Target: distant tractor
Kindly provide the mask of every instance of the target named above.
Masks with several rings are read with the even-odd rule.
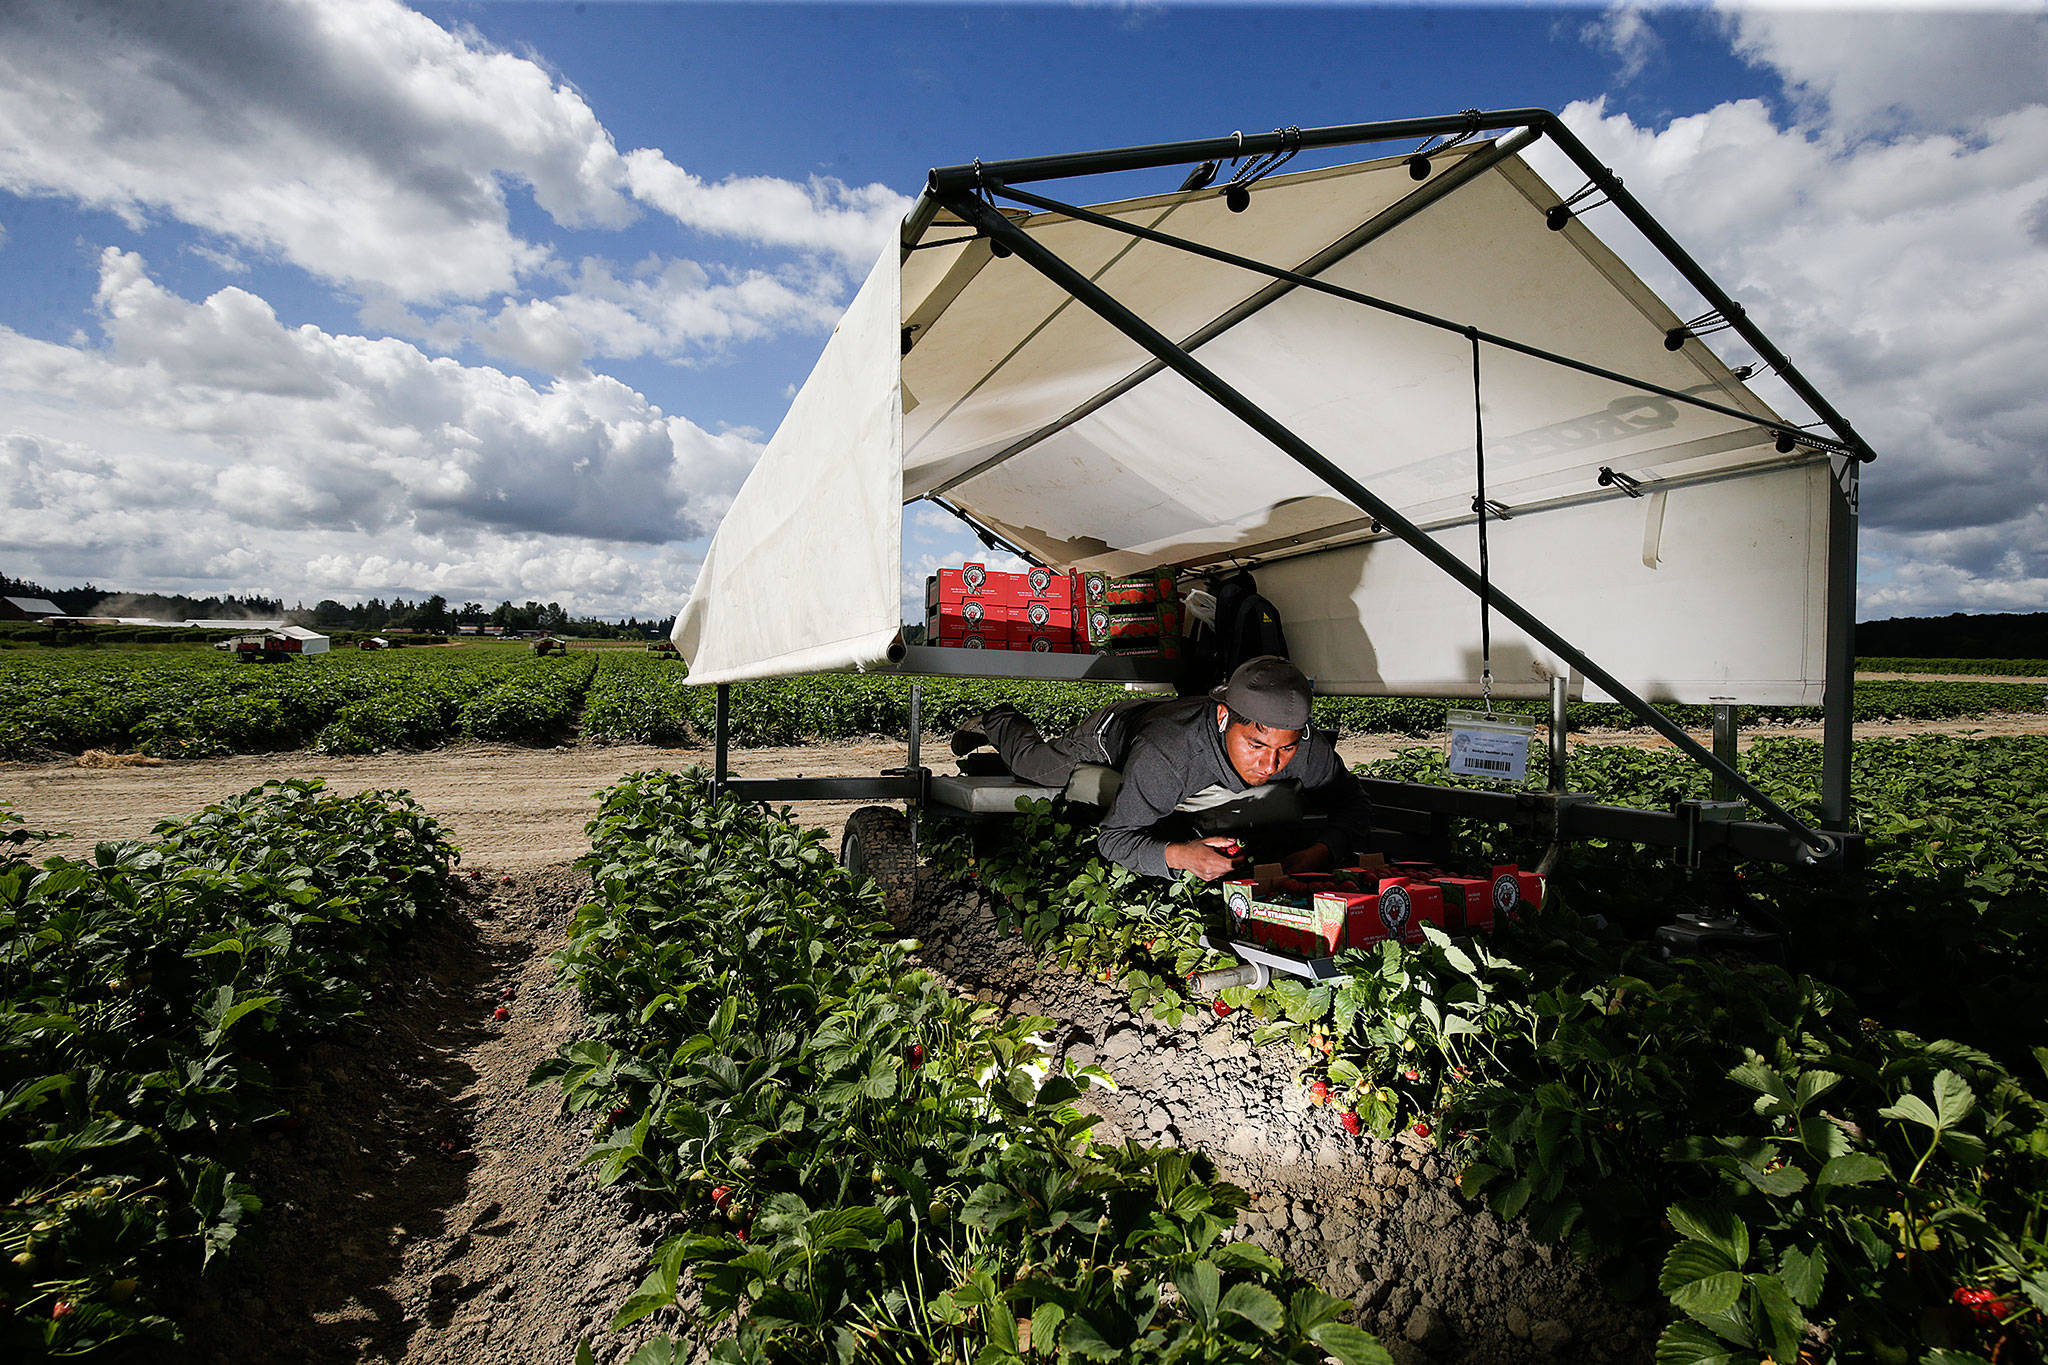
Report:
[[[669,638],[664,637],[649,643],[646,648],[650,652],[662,657],[671,659],[680,657],[675,645]]]
[[[551,654],[566,655],[567,649],[566,643],[562,640],[551,636],[545,636],[532,641],[532,648],[535,656],[546,656]]]

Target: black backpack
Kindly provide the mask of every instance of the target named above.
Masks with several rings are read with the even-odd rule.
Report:
[[[1276,607],[1259,593],[1251,570],[1238,570],[1225,576],[1206,579],[1204,587],[1216,598],[1215,629],[1190,617],[1184,642],[1183,676],[1178,689],[1183,696],[1206,692],[1225,679],[1244,661],[1264,655],[1289,656],[1283,625]]]

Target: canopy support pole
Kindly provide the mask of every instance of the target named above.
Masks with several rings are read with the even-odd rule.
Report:
[[[1277,448],[1371,516],[1474,594],[1483,591],[1478,576],[1456,556],[1435,542],[1400,513],[1094,283],[970,191],[941,196],[945,206],[1012,253],[1149,352]],[[1514,600],[1496,591],[1491,596],[1500,613],[1563,659],[1711,773],[1726,780],[1820,859],[1838,854],[1841,841],[1811,829]]]
[[[1854,551],[1858,536],[1860,462],[1854,458],[1830,461],[1828,537],[1829,553],[1825,613],[1826,671],[1823,696],[1823,750],[1820,792],[1822,821],[1831,828],[1847,830],[1853,811],[1850,791],[1853,732],[1852,701],[1855,661],[1856,562]]]

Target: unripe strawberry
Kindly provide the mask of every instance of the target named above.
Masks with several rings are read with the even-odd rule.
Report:
[[[51,1317],[56,1320],[62,1320],[71,1317],[75,1311],[74,1307],[69,1301],[59,1300],[54,1303],[51,1310]]]

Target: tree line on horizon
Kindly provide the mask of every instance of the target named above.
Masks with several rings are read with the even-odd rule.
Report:
[[[353,604],[325,598],[309,607],[302,602],[287,607],[281,599],[252,593],[197,597],[180,594],[122,592],[91,585],[55,589],[0,573],[0,596],[34,597],[50,601],[66,616],[109,615],[179,621],[190,619],[281,619],[318,630],[413,631],[448,635],[466,627],[498,627],[510,631],[541,631],[586,638],[636,638],[667,635],[675,616],[643,620],[631,615],[621,621],[571,615],[558,603],[504,601],[491,608],[475,601],[454,605],[439,593],[414,603],[398,596],[388,601],[375,597]]]

